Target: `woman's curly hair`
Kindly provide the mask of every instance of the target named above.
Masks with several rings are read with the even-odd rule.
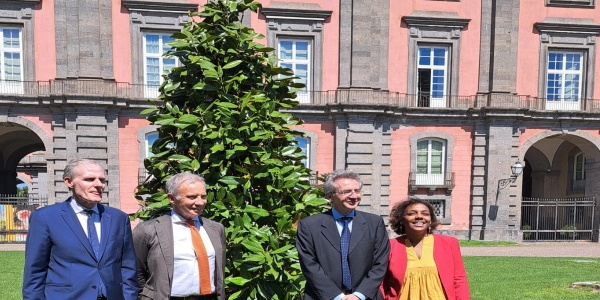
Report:
[[[405,201],[397,203],[392,209],[389,216],[389,224],[391,228],[396,234],[401,235],[405,234],[405,229],[402,224],[407,208],[412,205],[417,204],[421,204],[426,205],[428,209],[431,217],[431,221],[429,229],[432,230],[436,229],[440,224],[435,214],[435,209],[432,204],[425,200],[417,199],[410,199]]]

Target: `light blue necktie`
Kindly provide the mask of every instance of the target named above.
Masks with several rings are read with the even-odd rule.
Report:
[[[100,258],[100,248],[98,235],[96,229],[93,218],[94,210],[86,209],[85,212],[88,216],[87,222],[88,236],[91,245],[95,255],[98,261]],[[106,289],[101,279],[100,278],[98,294],[99,296],[106,295]]]
[[[343,222],[343,227],[341,235],[341,250],[342,268],[343,284],[348,290],[352,289],[352,285],[351,276],[348,259],[349,246],[351,234],[349,228],[348,223],[353,219],[350,217],[343,217],[339,219]]]

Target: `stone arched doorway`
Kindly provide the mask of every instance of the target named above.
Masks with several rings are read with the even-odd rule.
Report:
[[[524,157],[527,166],[523,173],[521,215],[521,226],[524,240],[598,240],[598,209],[596,204],[598,197],[597,193],[600,189],[600,154],[598,137],[585,132],[559,133],[549,131],[538,135],[528,141],[528,145]]]
[[[0,123],[0,194],[7,195],[11,195],[16,194],[17,188],[17,177],[33,177],[35,180],[32,190],[41,191],[46,191],[46,180],[39,182],[40,175],[46,179],[45,173],[46,165],[44,153],[45,153],[45,147],[43,141],[35,132],[23,125],[10,122]],[[20,172],[27,172],[26,176],[17,174]],[[31,173],[32,168],[36,168],[35,174]],[[35,153],[38,155],[29,155]]]

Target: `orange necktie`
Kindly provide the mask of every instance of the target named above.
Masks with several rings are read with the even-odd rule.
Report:
[[[200,287],[200,294],[203,295],[211,294],[210,270],[208,256],[201,237],[195,225],[194,220],[188,220],[185,222],[191,230],[192,243],[197,257],[199,273],[200,281],[199,279]]]

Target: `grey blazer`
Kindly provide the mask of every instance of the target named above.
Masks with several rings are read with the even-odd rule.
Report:
[[[139,294],[139,299],[169,299],[170,295],[173,278],[174,260],[174,247],[172,223],[170,215],[166,215],[153,219],[139,223],[133,231],[133,238],[137,261],[137,271]],[[215,283],[217,295],[219,300],[226,300],[224,282],[225,256],[225,240],[224,225],[201,217],[202,223],[215,249],[216,254]]]
[[[311,216],[301,220],[298,225],[296,245],[299,255],[301,268],[306,279],[304,299],[332,299],[343,292],[340,241],[340,235],[331,211]],[[349,250],[349,261],[352,278],[352,292],[360,292],[369,299],[383,299],[379,287],[386,272],[388,264],[389,244],[389,238],[382,217],[374,214],[357,211],[353,220]]]

